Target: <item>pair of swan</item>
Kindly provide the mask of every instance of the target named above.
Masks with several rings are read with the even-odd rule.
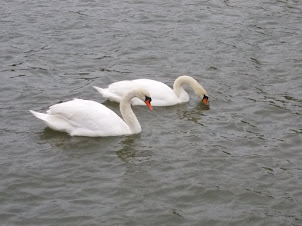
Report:
[[[173,90],[164,83],[148,79],[138,79],[130,81],[122,81],[110,84],[105,90],[98,87],[93,87],[107,99],[120,103],[120,110],[123,120],[114,112],[102,104],[90,100],[76,99],[51,106],[46,114],[37,112],[30,110],[33,115],[43,121],[51,129],[69,133],[72,136],[84,136],[95,137],[114,136],[136,134],[141,132],[141,126],[132,110],[131,105],[141,105],[146,104],[152,111],[151,100],[152,96],[152,106],[169,106],[190,101],[187,93],[183,88],[183,84],[188,84],[202,100],[204,104],[208,105],[208,96],[206,91],[196,80],[189,76],[180,76],[174,81]]]

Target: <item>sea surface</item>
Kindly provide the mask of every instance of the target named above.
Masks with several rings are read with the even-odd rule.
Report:
[[[136,0],[53,0],[2,0],[0,11],[0,137],[0,221],[3,226],[101,225],[126,226],[138,225],[233,226],[251,225],[276,226],[302,226],[302,2],[298,0],[203,0],[199,1],[161,0],[150,1]],[[120,115],[118,104],[106,101],[91,86],[105,87],[116,81],[140,78],[154,79],[172,86],[175,79],[181,75],[190,75],[200,82],[209,94],[209,108],[204,107],[190,87],[186,87],[191,99],[189,103],[168,107],[154,107],[153,112],[144,106],[134,106],[133,109],[142,126],[142,131],[139,135],[101,138],[72,137],[67,134],[47,129],[43,123],[31,115],[28,109],[45,112],[51,105],[74,98],[90,99],[101,102]]]

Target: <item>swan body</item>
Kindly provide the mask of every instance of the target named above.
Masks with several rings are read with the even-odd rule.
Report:
[[[30,110],[31,113],[36,117],[42,120],[51,129],[69,133],[72,136],[84,136],[95,137],[114,136],[136,134],[141,132],[141,126],[131,108],[130,102],[132,98],[136,97],[144,101],[151,110],[152,110],[150,94],[146,89],[134,89],[125,94],[122,98],[120,104],[120,109],[123,119],[122,119],[114,112],[102,104],[90,100],[76,99],[51,106],[47,111],[46,114],[37,112]]]
[[[108,88],[101,88],[94,86],[97,91],[102,94],[103,97],[111,101],[120,102],[122,97],[127,91],[137,87],[141,87],[148,90],[152,97],[152,106],[170,106],[190,101],[188,93],[184,90],[183,85],[187,84],[193,89],[197,96],[201,98],[205,104],[208,104],[208,96],[206,90],[193,78],[189,76],[184,75],[177,78],[174,83],[173,89],[161,82],[149,79],[145,79],[127,80],[116,82],[109,85]],[[145,103],[137,98],[133,98],[131,102],[134,105],[142,105]]]

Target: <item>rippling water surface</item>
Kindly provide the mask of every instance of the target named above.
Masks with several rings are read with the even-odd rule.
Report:
[[[3,0],[0,9],[0,76],[1,137],[0,172],[0,220],[2,225],[214,225],[302,225],[302,122],[301,118],[302,102],[302,3],[298,0],[235,1],[230,0],[196,1],[108,1],[86,0],[51,1],[37,0],[29,1]],[[28,112],[29,109],[45,111],[50,105],[76,97],[104,101],[98,93],[92,89],[93,85],[104,87],[113,82],[125,79],[146,78],[159,80],[171,86],[176,78],[184,73],[194,77],[209,91],[210,109],[204,109],[189,87],[190,103],[169,107],[155,107],[152,112],[145,107],[133,107],[143,129],[140,135],[105,138],[73,137],[48,129]],[[108,107],[119,113],[118,104],[104,102]]]

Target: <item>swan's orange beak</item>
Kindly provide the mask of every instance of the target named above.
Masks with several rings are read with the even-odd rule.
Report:
[[[153,107],[151,105],[151,98],[147,97],[146,98],[145,102],[149,109],[152,110],[153,110]]]
[[[202,100],[205,105],[208,105],[208,97],[204,95],[203,100]]]

